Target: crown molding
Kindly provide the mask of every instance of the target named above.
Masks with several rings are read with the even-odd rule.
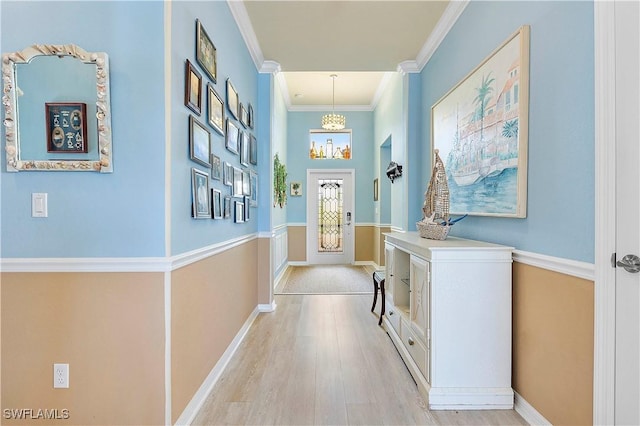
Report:
[[[415,60],[408,60],[402,62],[398,64],[397,69],[397,71],[403,73],[403,74],[412,73],[419,73],[421,70],[421,68]]]
[[[244,40],[246,45],[253,60],[257,70],[261,70],[265,61],[264,56],[260,48],[257,37],[254,31],[249,17],[243,1],[233,0],[227,0],[227,4]]]
[[[281,66],[278,62],[270,60],[264,60],[259,70],[260,73],[265,73],[276,74],[281,73]]]
[[[450,2],[436,25],[430,36],[427,40],[418,54],[416,60],[418,68],[418,72],[420,72],[428,62],[433,54],[456,22],[470,1],[471,0],[456,0]]]
[[[332,105],[290,105],[287,109],[291,112],[331,112],[333,109]],[[335,107],[335,112],[339,113],[347,111],[348,112],[361,111],[369,112],[374,110],[374,107],[371,105],[340,105]]]
[[[390,72],[386,72],[381,80],[375,93],[370,106],[372,111],[376,109],[388,85],[391,80],[394,73]]]

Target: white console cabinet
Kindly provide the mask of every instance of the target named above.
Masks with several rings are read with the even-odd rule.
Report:
[[[416,232],[400,233],[385,233],[386,299],[384,325],[428,403],[430,409],[513,409],[513,391],[511,385],[512,286],[511,281],[512,247],[450,237],[443,241],[423,239]]]

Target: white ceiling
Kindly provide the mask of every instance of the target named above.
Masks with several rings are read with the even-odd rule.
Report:
[[[409,0],[339,0],[335,1],[309,0],[278,1],[268,0],[244,0],[243,2],[229,1],[233,13],[258,65],[277,63],[281,72],[279,77],[286,87],[285,99],[290,110],[313,110],[330,108],[332,101],[332,81],[330,74],[338,74],[335,84],[335,98],[336,110],[371,109],[377,104],[379,94],[386,82],[388,72],[395,72],[401,64],[406,68],[419,68],[428,49],[434,45],[433,34],[448,24],[454,14],[456,19],[467,1]]]

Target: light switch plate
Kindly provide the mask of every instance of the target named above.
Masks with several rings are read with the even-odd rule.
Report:
[[[32,193],[32,217],[48,217],[48,212],[47,193]]]

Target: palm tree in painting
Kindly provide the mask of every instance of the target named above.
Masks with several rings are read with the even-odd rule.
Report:
[[[481,121],[480,134],[480,141],[484,140],[483,139],[484,120],[486,107],[491,99],[491,94],[493,91],[492,83],[496,80],[492,77],[490,72],[487,76],[483,76],[481,86],[476,88],[477,95],[473,102],[477,105],[475,114],[474,121]]]
[[[517,118],[505,122],[501,134],[503,137],[508,138],[507,152],[506,154],[507,158],[513,158],[517,156],[517,140],[519,128],[519,122]]]
[[[502,131],[502,136],[508,138],[513,138],[518,136],[518,119],[516,119],[505,122]]]

